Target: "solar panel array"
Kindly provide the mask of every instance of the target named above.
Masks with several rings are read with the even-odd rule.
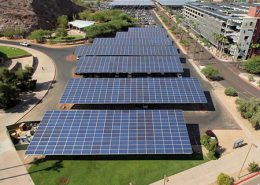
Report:
[[[78,110],[76,111],[47,111],[37,131],[26,152],[26,155],[107,155],[140,154],[191,154],[192,151],[186,126],[184,120],[182,110],[94,110]]]
[[[80,78],[76,79],[70,79],[68,83],[64,93],[59,103],[66,104],[184,104],[207,103],[207,101],[198,79],[194,78]]]
[[[186,4],[187,3],[191,2],[195,2],[197,0],[157,0],[161,5],[166,6],[182,6]]]
[[[161,46],[163,45],[155,46],[138,46],[140,45],[135,46],[131,45],[117,46],[112,46],[114,47],[108,46],[100,46],[95,45],[91,46],[80,46],[76,48],[75,53],[76,55],[81,57],[82,56],[178,56],[179,54],[175,46]]]
[[[146,46],[161,45],[172,46],[173,44],[173,43],[169,38],[157,37],[153,39],[149,38],[132,38],[129,37],[125,38],[96,38],[93,43],[93,45],[98,46],[96,45],[103,46],[116,46],[133,45],[139,45]]]
[[[183,69],[182,65],[178,56],[118,56],[120,57],[112,56],[90,56],[86,57],[81,57],[76,70],[76,74],[99,73],[182,73]]]
[[[139,31],[141,32],[117,32],[116,34],[116,38],[146,38],[150,39],[159,38],[167,38],[167,34],[164,32],[145,32]]]
[[[26,152],[27,155],[113,155],[136,154],[191,154],[192,150],[187,130],[181,110],[71,110],[69,111],[47,111],[38,128]],[[111,38],[95,39],[94,43],[90,46],[80,46],[76,48],[75,53],[80,59],[76,72],[77,74],[85,73],[162,73],[183,72],[183,70],[176,47],[167,36],[167,33],[161,28],[130,28],[128,32],[118,32],[115,38]],[[70,79],[61,98],[60,103],[65,104],[80,104],[98,105],[108,104],[113,105],[126,104],[201,104],[208,103],[198,80],[195,78],[78,78],[76,79]],[[131,1],[126,0],[121,4],[132,5],[137,5],[154,4],[149,0],[140,0]],[[121,0],[116,0],[112,4],[116,2],[120,4]]]
[[[151,0],[115,0],[109,4],[112,6],[154,6],[154,2]]]

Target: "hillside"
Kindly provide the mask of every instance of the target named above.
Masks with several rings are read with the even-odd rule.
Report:
[[[69,0],[14,0],[10,1],[4,0],[0,0],[0,30],[10,27],[19,27],[24,28],[27,32],[33,29],[40,28],[46,29],[53,28],[55,25],[56,20],[58,16],[63,14],[71,16],[84,9],[83,8],[73,3]]]

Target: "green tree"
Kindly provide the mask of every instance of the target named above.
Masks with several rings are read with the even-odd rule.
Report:
[[[49,30],[45,30],[39,29],[40,30],[35,30],[32,32],[30,34],[28,38],[34,40],[39,43],[45,42],[44,41],[46,37],[50,37],[51,33]]]
[[[254,162],[249,163],[248,167],[248,171],[251,173],[256,172],[259,170],[259,166],[256,162],[252,161]]]
[[[24,36],[25,32],[25,30],[21,28],[17,27],[9,27],[7,28],[6,28],[2,31],[1,31],[0,35],[3,36],[7,37],[8,38],[12,38],[16,36]]]
[[[29,67],[24,68],[26,69],[19,68],[15,73],[17,80],[17,87],[22,91],[28,91],[30,88],[29,87],[31,84],[33,72],[34,71],[33,68]]]
[[[232,179],[229,175],[222,173],[221,172],[217,178],[217,184],[220,185],[232,185],[233,183],[233,177]]]
[[[66,15],[62,15],[58,17],[57,20],[57,24],[58,28],[66,28],[68,24],[68,16]]]
[[[247,60],[248,61],[243,64],[244,69],[250,73],[256,74],[260,74],[260,56],[256,56],[254,57],[253,57]]]
[[[19,91],[15,85],[11,85],[6,83],[0,82],[0,107],[5,108],[7,108],[11,106],[13,101],[16,101],[19,96]]]
[[[68,34],[67,30],[64,28],[57,28],[56,31],[55,36],[61,38],[65,38]]]
[[[225,89],[225,94],[228,96],[233,96],[234,97],[238,95],[236,90],[234,88],[230,87],[229,87]]]
[[[211,78],[209,79],[215,78],[219,75],[219,71],[215,68],[214,67],[209,65],[209,66],[204,67],[201,71],[207,78]]]
[[[12,85],[16,83],[16,78],[15,74],[10,72],[7,68],[1,67],[0,68],[0,82],[7,83],[5,84],[10,84]]]

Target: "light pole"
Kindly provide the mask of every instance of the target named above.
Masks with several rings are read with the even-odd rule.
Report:
[[[257,147],[258,146],[253,143],[251,143],[251,144],[245,158],[245,160],[244,160],[238,175],[238,180],[240,177],[240,175],[244,166],[247,159],[252,148],[253,145],[256,149]]]

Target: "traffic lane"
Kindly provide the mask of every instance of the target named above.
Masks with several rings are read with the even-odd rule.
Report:
[[[210,92],[212,92],[213,88],[211,84],[203,79],[201,77],[193,67],[190,63],[190,62],[186,61],[183,65],[184,68],[189,69],[190,75],[190,76],[198,78],[204,91],[209,94],[211,103],[213,104],[214,111],[185,111],[184,113],[185,117],[185,121],[190,124],[197,124],[201,132],[203,132],[210,129],[210,130],[219,129],[240,129],[240,128],[235,121],[221,104],[216,98],[215,96],[211,96]],[[181,54],[182,57],[188,56]]]
[[[241,79],[235,71],[232,66],[228,65],[230,64],[225,62],[220,61],[217,59],[208,51],[203,47],[198,44],[197,43],[198,50],[196,51],[198,51],[195,55],[195,59],[199,61],[199,56],[197,55],[200,55],[200,59],[201,63],[203,63],[207,65],[212,65],[216,67],[219,71],[221,77],[223,77],[223,80],[219,81],[224,87],[231,87],[235,88],[238,92],[239,97],[243,98],[248,99],[252,97],[260,97],[260,92],[258,89]],[[201,54],[198,53],[202,50]]]

